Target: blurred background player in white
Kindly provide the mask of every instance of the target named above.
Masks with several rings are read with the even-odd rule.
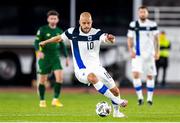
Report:
[[[113,107],[114,111],[113,113],[113,117],[124,117],[125,115],[119,111],[119,106],[126,107],[128,102],[126,100],[120,99],[120,92],[111,76],[109,74],[101,65],[100,63],[99,56],[100,45],[102,41],[108,43],[114,43],[115,41],[115,36],[114,36],[110,34],[106,34],[104,33],[99,29],[92,28],[92,18],[90,13],[88,12],[82,12],[80,16],[80,21],[79,19],[80,28],[79,26],[75,28],[70,28],[61,35],[57,36],[54,37],[50,39],[40,43],[41,47],[47,44],[48,43],[53,42],[70,41],[72,50],[75,73],[76,76],[79,81],[85,84],[93,84],[93,85],[97,91],[98,91],[105,96],[112,100]]]
[[[133,81],[133,85],[136,91],[138,98],[138,105],[142,105],[144,101],[143,102],[142,84],[141,75],[142,73],[146,75],[147,97],[147,103],[150,105],[154,104],[153,103],[153,94],[155,82],[154,83],[154,78],[156,74],[155,60],[159,60],[159,48],[158,33],[157,26],[156,22],[154,22],[148,19],[148,9],[146,6],[143,6],[139,7],[138,12],[139,19],[136,21],[131,22],[129,28],[127,36],[128,36],[127,43],[128,41],[128,49],[130,53],[132,60],[132,65]]]

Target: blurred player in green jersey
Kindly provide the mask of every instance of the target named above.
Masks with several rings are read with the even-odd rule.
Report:
[[[61,90],[61,86],[63,81],[63,70],[60,59],[60,49],[63,49],[64,54],[66,58],[66,66],[70,65],[69,64],[69,60],[66,47],[64,43],[63,42],[50,44],[45,46],[43,48],[39,46],[39,43],[44,40],[46,40],[52,37],[59,35],[63,32],[60,28],[57,27],[57,25],[59,21],[59,13],[56,11],[52,10],[47,13],[47,17],[48,25],[47,25],[40,27],[38,31],[37,32],[36,39],[34,43],[35,48],[36,52],[37,63],[38,83],[38,89],[40,98],[40,102],[39,106],[42,107],[46,107],[45,94],[45,82],[47,81],[49,73],[54,72],[55,77],[54,92],[54,97],[52,101],[52,106],[60,107],[64,106],[63,105],[58,98],[59,98]]]

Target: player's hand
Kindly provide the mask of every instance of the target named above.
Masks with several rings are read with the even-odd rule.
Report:
[[[44,53],[40,51],[37,51],[36,54],[37,59],[43,59],[44,57]]]
[[[130,54],[131,58],[135,58],[136,57],[136,53],[132,50],[131,52],[130,50]]]
[[[107,34],[106,39],[106,41],[113,43],[115,43],[115,36],[111,34]]]
[[[155,60],[159,60],[160,56],[160,54],[161,53],[157,52],[155,54]]]
[[[43,41],[38,44],[42,47],[46,45],[46,43],[47,42]]]
[[[66,60],[66,67],[70,66],[69,65],[69,57],[67,57]]]

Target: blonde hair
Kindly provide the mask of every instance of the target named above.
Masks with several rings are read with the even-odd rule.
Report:
[[[80,15],[80,21],[82,17],[83,18],[90,18],[92,21],[92,17],[90,13],[91,12],[82,12]]]

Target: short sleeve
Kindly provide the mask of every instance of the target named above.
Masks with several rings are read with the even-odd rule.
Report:
[[[42,40],[43,34],[42,28],[39,28],[36,34],[36,40]]]
[[[66,41],[71,40],[73,28],[70,28],[68,29],[64,32],[61,34],[61,37],[63,41]]]
[[[101,42],[106,42],[106,39],[107,33],[103,33],[100,37],[101,38],[99,38]]]
[[[64,41],[68,41],[69,40],[64,31],[61,35],[62,40]]]
[[[36,37],[34,43],[34,47],[37,52],[39,49],[39,44],[43,39],[43,37],[42,28],[39,28],[36,34]]]
[[[159,33],[158,27],[156,22],[154,22],[153,26],[154,30],[153,31],[153,35],[158,35]]]
[[[134,33],[135,23],[133,22],[132,21],[129,25],[128,32],[127,33],[127,37],[129,37],[133,38],[134,37]]]

